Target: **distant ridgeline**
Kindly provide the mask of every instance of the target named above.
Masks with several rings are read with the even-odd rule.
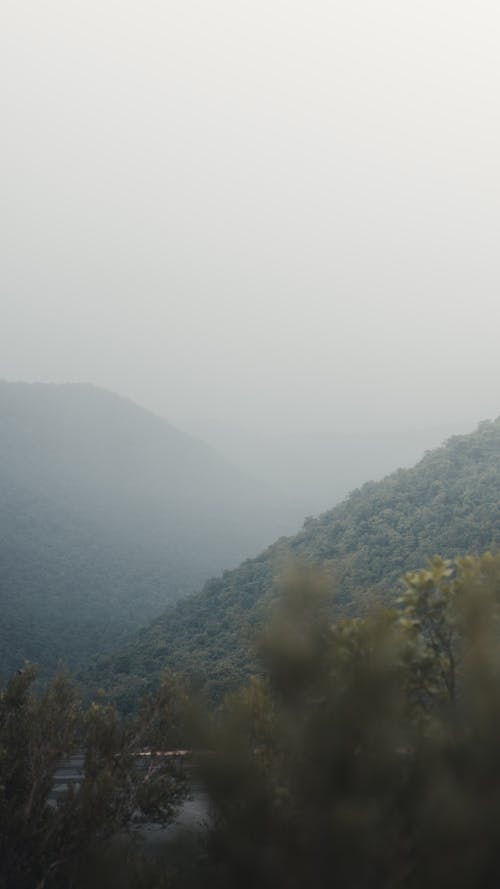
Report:
[[[255,670],[254,639],[279,591],[279,578],[288,562],[295,560],[326,567],[332,578],[333,602],[340,613],[351,614],[363,612],[375,599],[389,600],[398,594],[400,575],[424,564],[435,552],[447,557],[495,548],[500,540],[500,420],[482,423],[473,434],[452,437],[444,446],[429,453],[412,469],[397,471],[380,482],[365,484],[344,502],[316,519],[307,519],[302,530],[294,537],[282,538],[256,558],[245,561],[240,567],[206,583],[202,590],[169,608],[117,654],[97,661],[85,678],[92,689],[101,686],[110,690],[123,708],[131,707],[136,696],[155,683],[165,667],[187,674],[197,683],[204,685],[213,698],[234,687]]]
[[[127,400],[88,385],[50,385],[0,382],[0,677],[17,670],[26,658],[50,670],[61,660],[74,668],[86,664],[93,655],[117,648],[175,599],[198,588],[207,577],[237,563],[298,523],[298,515],[288,501],[229,465],[213,449],[170,426],[167,422]]]

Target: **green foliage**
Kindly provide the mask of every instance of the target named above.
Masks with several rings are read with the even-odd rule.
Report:
[[[56,765],[73,747],[80,716],[79,705],[75,690],[66,677],[60,674],[40,696],[34,696],[30,691],[37,672],[29,664],[10,680],[0,697],[0,863],[0,887],[31,886],[33,878],[51,870],[59,854],[61,831],[60,821],[48,810],[47,801]]]
[[[259,669],[255,641],[279,595],[280,581],[288,563],[298,560],[306,564],[322,566],[329,579],[329,598],[345,616],[365,613],[375,601],[394,603],[401,574],[422,564],[437,551],[450,559],[463,552],[479,553],[500,543],[500,420],[482,424],[474,434],[452,438],[445,446],[427,454],[412,470],[400,470],[380,482],[366,484],[343,503],[316,519],[308,519],[301,532],[292,538],[282,538],[255,559],[247,560],[237,569],[207,582],[202,591],[168,609],[116,656],[100,658],[85,678],[91,688],[101,685],[111,689],[121,708],[132,708],[136,694],[147,685],[153,688],[164,667],[175,669],[206,687],[211,698],[217,701]]]
[[[0,888],[5,889],[27,889],[68,885],[67,881],[80,870],[89,855],[101,854],[108,841],[120,831],[121,835],[142,821],[168,824],[187,791],[186,778],[172,760],[151,756],[138,759],[137,755],[147,744],[162,749],[179,734],[186,705],[186,694],[183,684],[173,677],[165,677],[157,696],[144,701],[135,720],[124,724],[113,706],[96,702],[83,710],[73,684],[63,675],[57,675],[42,693],[35,693],[32,688],[37,671],[28,665],[12,678],[0,695]],[[80,749],[84,752],[83,777],[79,786],[70,787],[58,802],[50,801],[56,768],[63,758]]]
[[[198,712],[196,775],[211,799],[212,817],[207,833],[185,843],[168,841],[160,855],[147,859],[131,846],[123,832],[137,812],[167,822],[186,789],[180,778],[151,759],[143,770],[135,768],[135,754],[144,744],[169,745],[185,740],[193,711],[183,681],[166,675],[157,695],[145,698],[135,717],[124,724],[113,707],[101,702],[83,710],[68,679],[59,676],[40,696],[31,692],[35,672],[30,668],[12,678],[0,700],[0,887],[71,889],[233,889],[324,889],[333,885],[345,889],[494,889],[500,879],[500,555],[451,559],[433,558],[425,569],[407,574],[397,608],[376,607],[364,617],[332,617],[326,577],[302,566],[285,580],[285,596],[276,606],[258,647],[262,673],[228,696],[217,711]],[[46,806],[54,764],[78,742],[85,748],[85,777],[79,790],[68,794],[58,808]]]
[[[267,633],[263,653],[269,680],[257,680],[227,701],[212,731],[213,755],[200,763],[215,809],[209,867],[199,873],[199,886],[287,889],[338,886],[342,889],[421,889],[490,889],[500,881],[500,773],[497,762],[500,745],[500,557],[489,555],[448,562],[435,558],[428,569],[407,576],[401,611],[380,610],[364,619],[345,619],[333,625],[324,609],[316,607],[321,597],[315,577],[296,577],[287,603]]]

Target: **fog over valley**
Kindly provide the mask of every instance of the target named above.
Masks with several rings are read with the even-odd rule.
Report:
[[[498,324],[499,124],[495,113],[500,15],[493,2],[428,0],[411,7],[395,1],[348,3],[257,2],[248,7],[222,0],[162,4],[132,0],[68,4],[27,2],[6,4],[0,38],[3,79],[2,194],[0,376],[11,380],[91,382],[131,398],[203,438],[209,424],[247,428],[251,436],[300,436],[304,442],[330,435],[443,428],[461,432],[499,413],[496,328]]]

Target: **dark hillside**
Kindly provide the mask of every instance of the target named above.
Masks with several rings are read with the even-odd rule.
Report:
[[[287,561],[296,559],[328,567],[338,607],[347,613],[360,612],[375,598],[393,596],[402,573],[416,568],[437,552],[447,558],[465,552],[480,552],[500,542],[500,421],[482,423],[475,433],[451,438],[446,445],[427,454],[413,469],[397,471],[380,482],[366,484],[341,504],[316,519],[308,519],[297,536],[281,539],[258,557],[244,562],[240,567],[206,583],[202,591],[169,608],[120,653],[93,666],[91,682],[111,687],[122,702],[151,682],[155,682],[162,668],[168,666],[206,682],[213,696],[233,685],[254,669],[252,642],[256,628],[262,624],[266,610],[276,595],[276,580]]]
[[[0,382],[0,673],[14,671],[26,658],[52,668],[60,658],[77,667],[93,656],[123,643],[142,625],[164,609],[166,604],[195,589],[208,576],[256,552],[271,538],[294,527],[299,518],[292,504],[226,463],[215,451],[129,401],[89,385],[4,384]]]

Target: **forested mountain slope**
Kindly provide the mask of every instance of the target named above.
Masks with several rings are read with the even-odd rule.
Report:
[[[206,583],[202,590],[170,608],[139,633],[135,641],[110,659],[102,658],[92,669],[90,683],[110,688],[124,706],[143,688],[156,681],[162,668],[169,667],[195,677],[215,697],[254,669],[253,638],[277,592],[279,576],[289,560],[297,559],[316,565],[327,565],[338,609],[347,613],[362,612],[373,599],[395,596],[403,572],[419,567],[436,552],[448,558],[461,553],[480,552],[500,542],[500,421],[482,423],[473,434],[452,437],[444,446],[429,453],[412,469],[397,471],[380,482],[365,484],[344,502],[316,519],[308,519],[296,537],[282,538],[256,558],[245,561],[240,567]]]
[[[50,385],[0,382],[0,675],[16,669],[26,658],[51,668],[61,658],[74,668],[97,653],[115,648],[174,599],[195,589],[207,577],[257,551],[273,537],[298,525],[297,511],[284,498],[229,465],[214,450],[125,399],[88,385]]]

